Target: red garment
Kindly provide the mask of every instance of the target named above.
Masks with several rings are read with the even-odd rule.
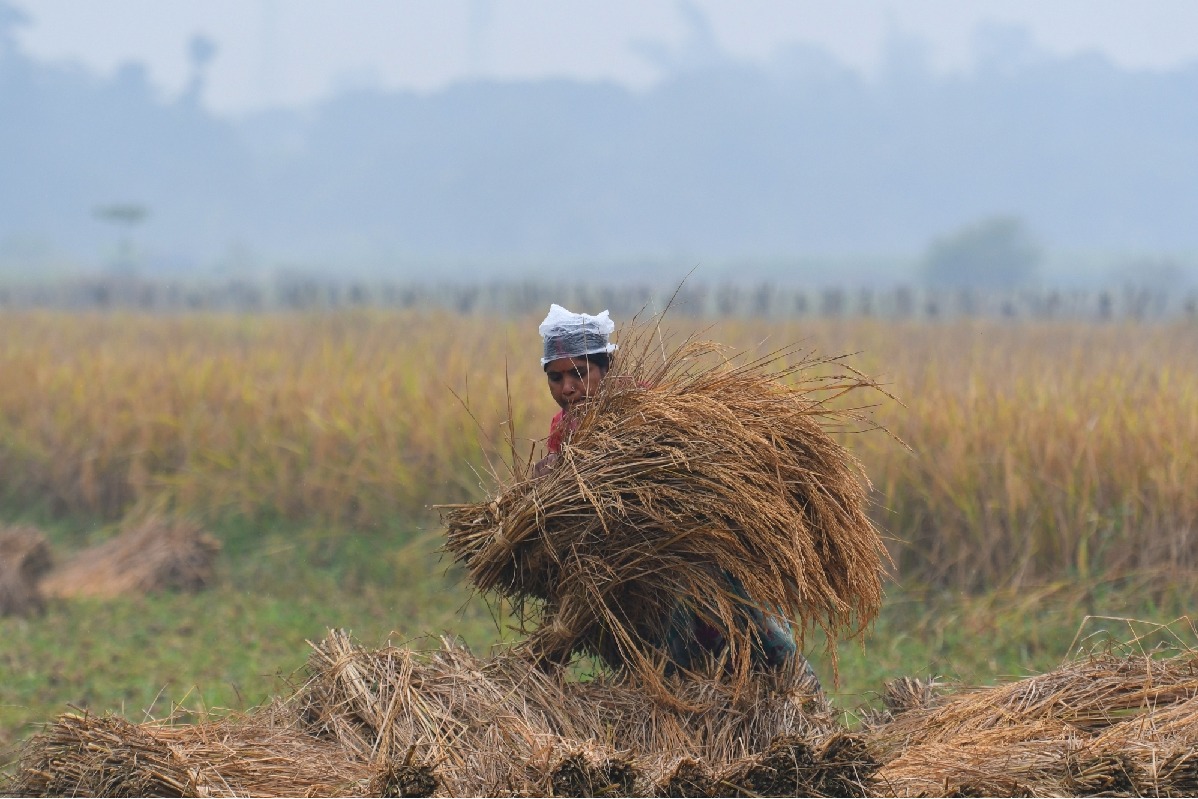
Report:
[[[551,421],[549,435],[546,443],[549,454],[561,454],[563,436],[575,431],[579,422],[578,416],[567,416],[566,411],[563,409],[556,414]],[[640,388],[648,388],[649,384],[643,381],[639,381],[635,384]]]
[[[577,426],[577,418],[573,417],[567,418],[564,408],[556,414],[551,421],[549,435],[547,441],[547,450],[553,454],[560,454],[562,449],[562,440],[564,435],[573,432]]]

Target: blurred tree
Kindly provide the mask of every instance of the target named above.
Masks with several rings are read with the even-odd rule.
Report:
[[[136,203],[113,203],[96,207],[93,212],[96,218],[121,227],[124,231],[116,257],[110,268],[114,273],[130,275],[136,273],[136,253],[132,239],[132,230],[148,216],[149,211],[146,206]]]
[[[1125,285],[1131,285],[1158,290],[1166,290],[1187,283],[1187,271],[1177,259],[1169,256],[1143,256],[1132,259],[1111,271],[1111,277],[1116,282]]]
[[[183,105],[197,106],[201,101],[204,88],[207,68],[217,53],[217,45],[213,40],[202,34],[196,34],[191,37],[188,47],[189,59],[191,63],[192,73],[189,83],[182,96]]]
[[[1009,288],[1025,284],[1034,278],[1041,260],[1041,248],[1023,223],[1018,218],[1002,216],[984,220],[966,227],[946,237],[935,240],[929,247],[924,260],[924,271],[927,282],[934,287],[994,289]]]
[[[0,0],[0,58],[16,52],[17,48],[16,39],[16,32],[18,28],[29,23],[29,17],[20,9],[5,0]]]

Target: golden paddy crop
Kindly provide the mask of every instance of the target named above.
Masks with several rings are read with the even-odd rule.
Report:
[[[180,511],[211,519],[237,515],[324,519],[365,529],[382,520],[421,514],[431,504],[479,499],[492,484],[489,468],[503,474],[512,436],[518,458],[532,457],[554,410],[538,366],[536,321],[408,312],[318,314],[139,316],[135,315],[5,314],[0,320],[0,494],[10,508],[48,504],[56,512],[118,518],[133,509]],[[844,433],[842,438],[874,483],[872,515],[889,540],[900,578],[972,587],[1073,574],[1088,576],[1152,569],[1192,569],[1198,514],[1198,329],[1191,325],[1111,325],[974,321],[930,323],[843,320],[719,323],[703,336],[760,353],[794,343],[823,356],[857,353],[849,361],[887,387],[903,404],[880,397],[872,417],[910,447],[880,433]],[[698,326],[674,319],[683,334]]]

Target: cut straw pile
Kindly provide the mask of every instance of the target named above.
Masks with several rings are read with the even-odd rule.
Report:
[[[821,696],[794,690],[794,684],[765,680],[739,697],[719,682],[705,681],[679,686],[696,710],[683,712],[674,704],[658,704],[623,679],[567,682],[508,652],[481,660],[449,641],[429,654],[391,647],[370,651],[354,646],[343,633],[332,633],[313,650],[308,683],[292,697],[250,714],[196,725],[132,724],[113,717],[66,715],[25,744],[17,772],[6,790],[21,795],[196,796],[273,795],[667,795],[866,795],[870,775],[877,767],[862,737],[845,732]]]
[[[309,665],[314,677],[299,698],[302,714],[319,734],[337,740],[360,758],[431,765],[442,790],[450,795],[505,794],[569,795],[658,793],[689,779],[721,794],[746,789],[766,771],[788,793],[807,793],[811,784],[853,784],[858,795],[872,767],[862,745],[846,734],[821,695],[783,678],[758,680],[751,691],[737,695],[727,686],[712,680],[681,682],[674,686],[693,710],[681,711],[675,703],[660,703],[620,676],[576,683],[542,670],[518,654],[504,651],[482,661],[450,641],[428,656],[405,649],[361,650],[335,633],[318,646]],[[806,752],[803,764],[781,774],[777,756],[770,762],[766,755],[779,745]],[[689,773],[677,774],[682,763],[695,764]]]
[[[271,707],[254,714],[198,724],[174,726],[156,722],[135,725],[115,716],[64,715],[25,746],[17,774],[7,789],[19,796],[316,796],[384,795],[371,789],[374,773],[367,764],[347,757],[339,745],[314,738],[282,712],[285,708]]]
[[[422,795],[887,796],[1191,796],[1198,792],[1198,651],[1078,658],[1049,673],[994,687],[928,695],[859,732],[847,731],[820,695],[801,692],[777,675],[763,675],[739,695],[723,680],[692,680],[671,685],[686,702],[658,702],[621,673],[572,683],[507,650],[482,660],[450,641],[425,654],[403,648],[363,649],[334,632],[313,649],[308,680],[296,694],[248,714],[189,726],[157,722],[135,725],[113,717],[66,715],[25,744],[17,771],[0,791],[22,795],[134,796]]]
[[[44,599],[39,587],[39,581],[52,565],[50,551],[44,534],[31,526],[10,526],[0,528],[0,616],[27,616],[43,611]]]
[[[194,591],[203,589],[213,581],[215,560],[220,547],[219,541],[189,520],[152,517],[100,545],[82,551],[45,577],[41,589],[51,597],[112,597],[130,594],[148,594],[167,590]]]
[[[584,652],[636,674],[647,689],[661,689],[663,652],[648,642],[663,642],[675,603],[682,597],[698,617],[726,633],[726,660],[706,674],[726,673],[738,687],[748,683],[754,643],[750,615],[755,608],[800,622],[800,634],[814,624],[828,632],[829,654],[839,633],[857,634],[877,614],[882,599],[881,580],[887,558],[882,540],[866,514],[866,483],[854,459],[824,428],[857,419],[853,411],[828,404],[847,392],[874,385],[857,375],[815,378],[809,374],[836,362],[804,361],[787,367],[786,352],[748,363],[725,361],[717,346],[691,341],[663,356],[646,346],[626,345],[596,398],[575,414],[576,425],[551,473],[536,480],[524,468],[488,502],[442,508],[448,531],[447,550],[464,565],[475,587],[525,603],[532,634],[524,646],[535,657],[559,662]]]
[[[895,717],[891,723],[875,728],[871,738],[885,764],[876,776],[882,792],[903,796],[946,795],[1015,795],[1038,796],[1081,795],[1195,795],[1198,785],[1198,651],[1189,650],[1170,658],[1102,655],[1073,661],[1052,672],[994,688],[962,691]]]

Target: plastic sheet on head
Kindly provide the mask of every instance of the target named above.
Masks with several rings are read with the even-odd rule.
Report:
[[[538,328],[543,340],[543,355],[541,362],[542,367],[556,359],[577,357],[591,354],[615,352],[617,345],[609,341],[609,337],[616,329],[607,309],[597,315],[574,313],[556,304],[552,304],[548,314]]]

